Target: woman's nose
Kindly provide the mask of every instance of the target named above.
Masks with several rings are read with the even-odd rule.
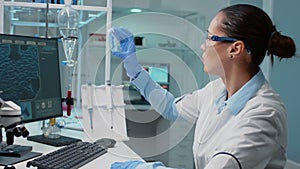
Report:
[[[205,51],[206,47],[205,43],[204,43],[200,45],[202,46],[201,47],[202,51]]]

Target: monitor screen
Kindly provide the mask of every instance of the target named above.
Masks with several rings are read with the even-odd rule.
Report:
[[[141,63],[142,67],[148,72],[152,80],[153,80],[162,86],[163,88],[168,89],[169,87],[169,64],[163,63]]]
[[[0,34],[0,97],[4,100],[11,100],[18,104],[21,108],[23,118],[23,122],[31,122],[62,116],[63,116],[60,78],[58,46],[58,38],[41,38],[26,36]]]

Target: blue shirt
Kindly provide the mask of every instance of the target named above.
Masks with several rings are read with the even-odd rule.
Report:
[[[253,97],[258,90],[263,84],[265,82],[265,78],[261,70],[253,77],[235,93],[229,99],[225,101],[227,95],[227,91],[224,85],[224,88],[219,94],[216,100],[216,104],[218,108],[219,113],[227,106],[233,115],[237,115],[240,111],[250,99],[252,97]]]

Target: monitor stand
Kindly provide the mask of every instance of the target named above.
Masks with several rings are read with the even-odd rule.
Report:
[[[79,139],[65,136],[63,136],[60,134],[61,130],[56,124],[56,120],[55,118],[51,118],[47,127],[43,121],[43,126],[42,128],[43,134],[39,135],[31,136],[27,137],[27,140],[45,144],[58,147],[68,145],[82,140]]]
[[[43,135],[34,135],[36,136],[31,136],[27,137],[27,140],[34,141],[36,142],[45,144],[58,147],[67,145],[77,142],[82,140],[80,139],[64,136],[61,136],[57,138],[50,138],[46,137]]]

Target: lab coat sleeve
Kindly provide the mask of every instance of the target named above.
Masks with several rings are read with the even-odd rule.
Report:
[[[174,121],[179,117],[179,113],[176,108],[175,105],[176,100],[174,96],[171,93],[164,89],[150,78],[149,74],[144,70],[140,72],[140,73],[136,79],[132,80],[132,84],[134,84],[147,101],[151,104],[151,106],[165,118],[169,120]]]
[[[201,90],[197,90],[192,93],[186,94],[176,99],[171,93],[164,89],[150,78],[149,74],[145,71],[142,71],[136,79],[132,80],[132,84],[136,86],[140,92],[156,111],[160,113],[163,117],[169,120],[173,121],[179,118],[186,120],[192,123],[195,122],[198,117],[201,104],[206,98],[205,96],[205,92],[211,95],[211,92],[209,92],[208,88],[211,88],[211,84],[208,85]]]
[[[225,131],[222,139],[225,142],[219,147],[217,147],[208,164],[205,169],[223,169],[232,168],[230,169],[241,168],[243,169],[282,168],[286,160],[281,157],[285,157],[286,139],[285,141],[287,131],[286,127],[286,112],[281,102],[270,103],[270,100],[267,102],[263,100],[257,99],[253,102],[259,102],[260,104],[255,103],[239,114],[236,118],[240,118],[238,123],[232,126],[231,130]],[[276,158],[277,154],[279,157],[276,166],[267,166],[270,160]],[[240,168],[238,163],[242,166]]]

